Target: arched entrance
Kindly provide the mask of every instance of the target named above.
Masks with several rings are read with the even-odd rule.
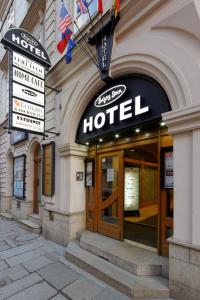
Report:
[[[39,212],[39,206],[41,203],[41,187],[42,189],[41,182],[42,175],[41,172],[42,172],[41,165],[41,148],[40,144],[37,144],[37,145],[34,152],[34,177],[33,184],[34,182],[33,193],[33,213],[38,214]]]
[[[94,96],[81,118],[77,131],[76,142],[89,145],[88,161],[93,163],[95,171],[87,164],[86,169],[86,182],[89,181],[86,185],[86,209],[87,213],[86,222],[87,229],[98,232],[113,238],[139,243],[158,250],[158,252],[167,255],[168,251],[166,239],[173,233],[173,163],[172,137],[168,134],[167,129],[162,121],[162,114],[171,110],[168,98],[162,87],[153,79],[143,75],[137,74],[122,77],[114,80]],[[94,185],[89,178],[94,171]]]

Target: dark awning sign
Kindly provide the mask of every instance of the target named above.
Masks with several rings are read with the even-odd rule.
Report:
[[[17,28],[13,28],[7,31],[1,42],[9,49],[9,129],[19,130],[43,135],[45,131],[45,69],[47,69],[51,66],[49,58],[44,48],[32,35],[25,31]]]
[[[48,69],[51,65],[51,63],[47,53],[39,41],[28,32],[24,30],[17,28],[10,28],[6,33],[3,38],[2,37],[1,43],[7,47],[17,51],[32,59],[36,61]]]
[[[170,110],[170,105],[166,93],[156,81],[146,76],[140,75],[135,75],[114,80],[96,95],[93,98],[86,109],[80,121],[77,132],[76,138],[76,142],[81,143],[97,143],[100,138],[104,138],[110,136],[124,132],[129,133],[135,129],[139,125],[150,124],[161,118],[161,114]]]

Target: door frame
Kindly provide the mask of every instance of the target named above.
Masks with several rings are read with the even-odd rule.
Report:
[[[37,187],[38,189],[37,182],[37,170],[39,162],[40,164],[40,168],[42,172],[41,165],[42,157],[41,159],[42,154],[40,151],[40,156],[36,156],[37,154],[38,149],[40,148],[41,151],[41,147],[40,144],[37,144],[37,145],[34,152],[34,176],[33,185],[34,183],[33,190],[33,213],[37,214],[39,213],[39,209],[37,195]]]
[[[97,154],[97,166],[98,172],[97,193],[97,231],[101,234],[103,234],[112,238],[117,238],[115,239],[123,240],[123,213],[124,201],[123,196],[124,190],[123,192],[124,186],[124,151],[122,150],[120,151],[109,151],[111,152]],[[101,196],[102,186],[101,184],[102,176],[101,162],[103,157],[118,157],[118,173],[117,178],[118,182],[117,197],[118,205],[117,209],[118,213],[118,224],[113,224],[107,223],[101,220],[101,210],[103,209],[102,205]]]
[[[168,244],[166,240],[164,242],[164,232],[162,229],[164,222],[163,218],[165,210],[163,203],[163,196],[160,179],[162,170],[161,169],[161,163],[162,165],[161,156],[161,148],[172,147],[173,143],[172,136],[168,135],[167,129],[162,130],[158,129],[156,134],[156,131],[151,132],[151,137],[146,137],[143,135],[139,136],[135,136],[127,141],[125,138],[117,141],[112,145],[110,143],[106,143],[99,148],[95,146],[91,146],[89,150],[89,158],[94,159],[95,163],[95,184],[90,194],[92,198],[92,205],[87,206],[87,198],[86,201],[86,209],[87,213],[91,212],[92,217],[89,224],[87,220],[86,227],[87,229],[95,232],[99,232],[98,229],[99,209],[98,204],[99,187],[99,156],[111,156],[115,153],[119,152],[122,153],[123,161],[122,165],[123,175],[123,180],[122,184],[123,188],[123,199],[124,197],[124,169],[125,163],[124,154],[124,150],[133,147],[146,145],[154,143],[158,143],[158,190],[160,199],[158,205],[158,242],[157,251],[159,255],[168,255]],[[123,224],[121,224],[121,231],[120,238],[113,235],[113,238],[119,239],[123,240]],[[122,212],[124,209],[124,198],[121,204]],[[170,220],[170,227],[173,228],[173,220]],[[107,235],[105,232],[101,234]],[[165,222],[166,225],[169,222]],[[88,193],[85,194],[88,195]]]

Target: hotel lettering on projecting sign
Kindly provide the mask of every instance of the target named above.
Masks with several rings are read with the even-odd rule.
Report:
[[[31,35],[25,31],[17,28],[13,28],[7,31],[1,42],[5,46],[9,49],[9,128],[12,129],[25,131],[43,135],[45,131],[45,69],[48,70],[51,65],[48,55],[42,45]]]

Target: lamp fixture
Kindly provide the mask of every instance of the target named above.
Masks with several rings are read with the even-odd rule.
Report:
[[[101,138],[99,138],[99,142],[103,142],[103,139]]]
[[[139,127],[138,129],[137,127],[135,130],[136,133],[139,133],[140,131]]]
[[[119,134],[115,134],[115,138],[119,138]]]
[[[162,125],[162,127],[166,125],[166,123],[162,121],[160,124],[161,127]]]

